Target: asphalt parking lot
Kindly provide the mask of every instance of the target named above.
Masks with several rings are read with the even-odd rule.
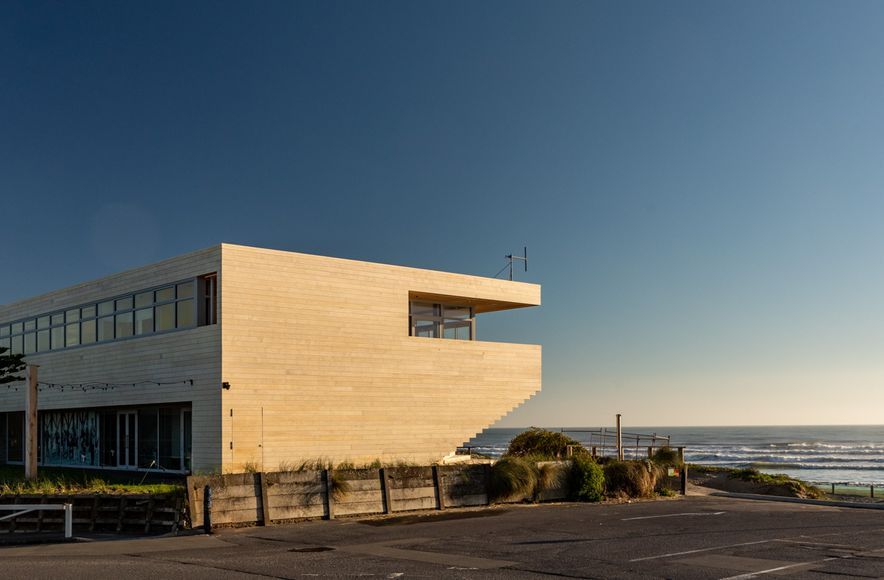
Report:
[[[562,504],[438,512],[369,520],[346,519],[244,529],[222,530],[216,535],[87,542],[0,548],[0,575],[4,578],[200,578],[257,578],[352,577],[408,578],[643,578],[732,579],[791,576],[795,578],[884,577],[884,510],[866,510],[705,496],[619,505]]]

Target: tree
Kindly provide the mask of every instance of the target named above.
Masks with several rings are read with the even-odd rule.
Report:
[[[24,378],[15,374],[25,370],[24,355],[20,354],[6,354],[8,349],[4,347],[0,347],[0,384],[4,384],[22,380]]]

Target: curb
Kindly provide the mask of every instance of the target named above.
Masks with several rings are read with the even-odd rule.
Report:
[[[779,496],[725,492],[714,492],[709,494],[711,496],[755,500],[783,502],[846,508],[863,509],[884,510],[884,503],[863,503],[823,500],[807,499]]]

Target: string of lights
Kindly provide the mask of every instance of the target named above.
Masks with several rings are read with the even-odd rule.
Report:
[[[79,391],[84,392],[92,390],[96,390],[107,391],[125,387],[151,386],[186,385],[193,386],[193,379],[186,379],[175,381],[138,381],[121,383],[97,381],[78,383],[54,383],[38,381],[37,385],[40,392],[52,390],[74,392]],[[8,391],[11,389],[18,391],[21,385],[11,383],[6,385]]]

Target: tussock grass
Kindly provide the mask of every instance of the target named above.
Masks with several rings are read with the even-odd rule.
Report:
[[[604,470],[607,493],[612,494],[638,498],[653,497],[658,479],[661,474],[660,468],[647,461],[613,461],[604,466]]]
[[[521,496],[534,496],[538,481],[538,469],[535,462],[519,457],[509,457],[505,456],[492,466],[490,474],[489,489],[493,501],[510,499]]]

